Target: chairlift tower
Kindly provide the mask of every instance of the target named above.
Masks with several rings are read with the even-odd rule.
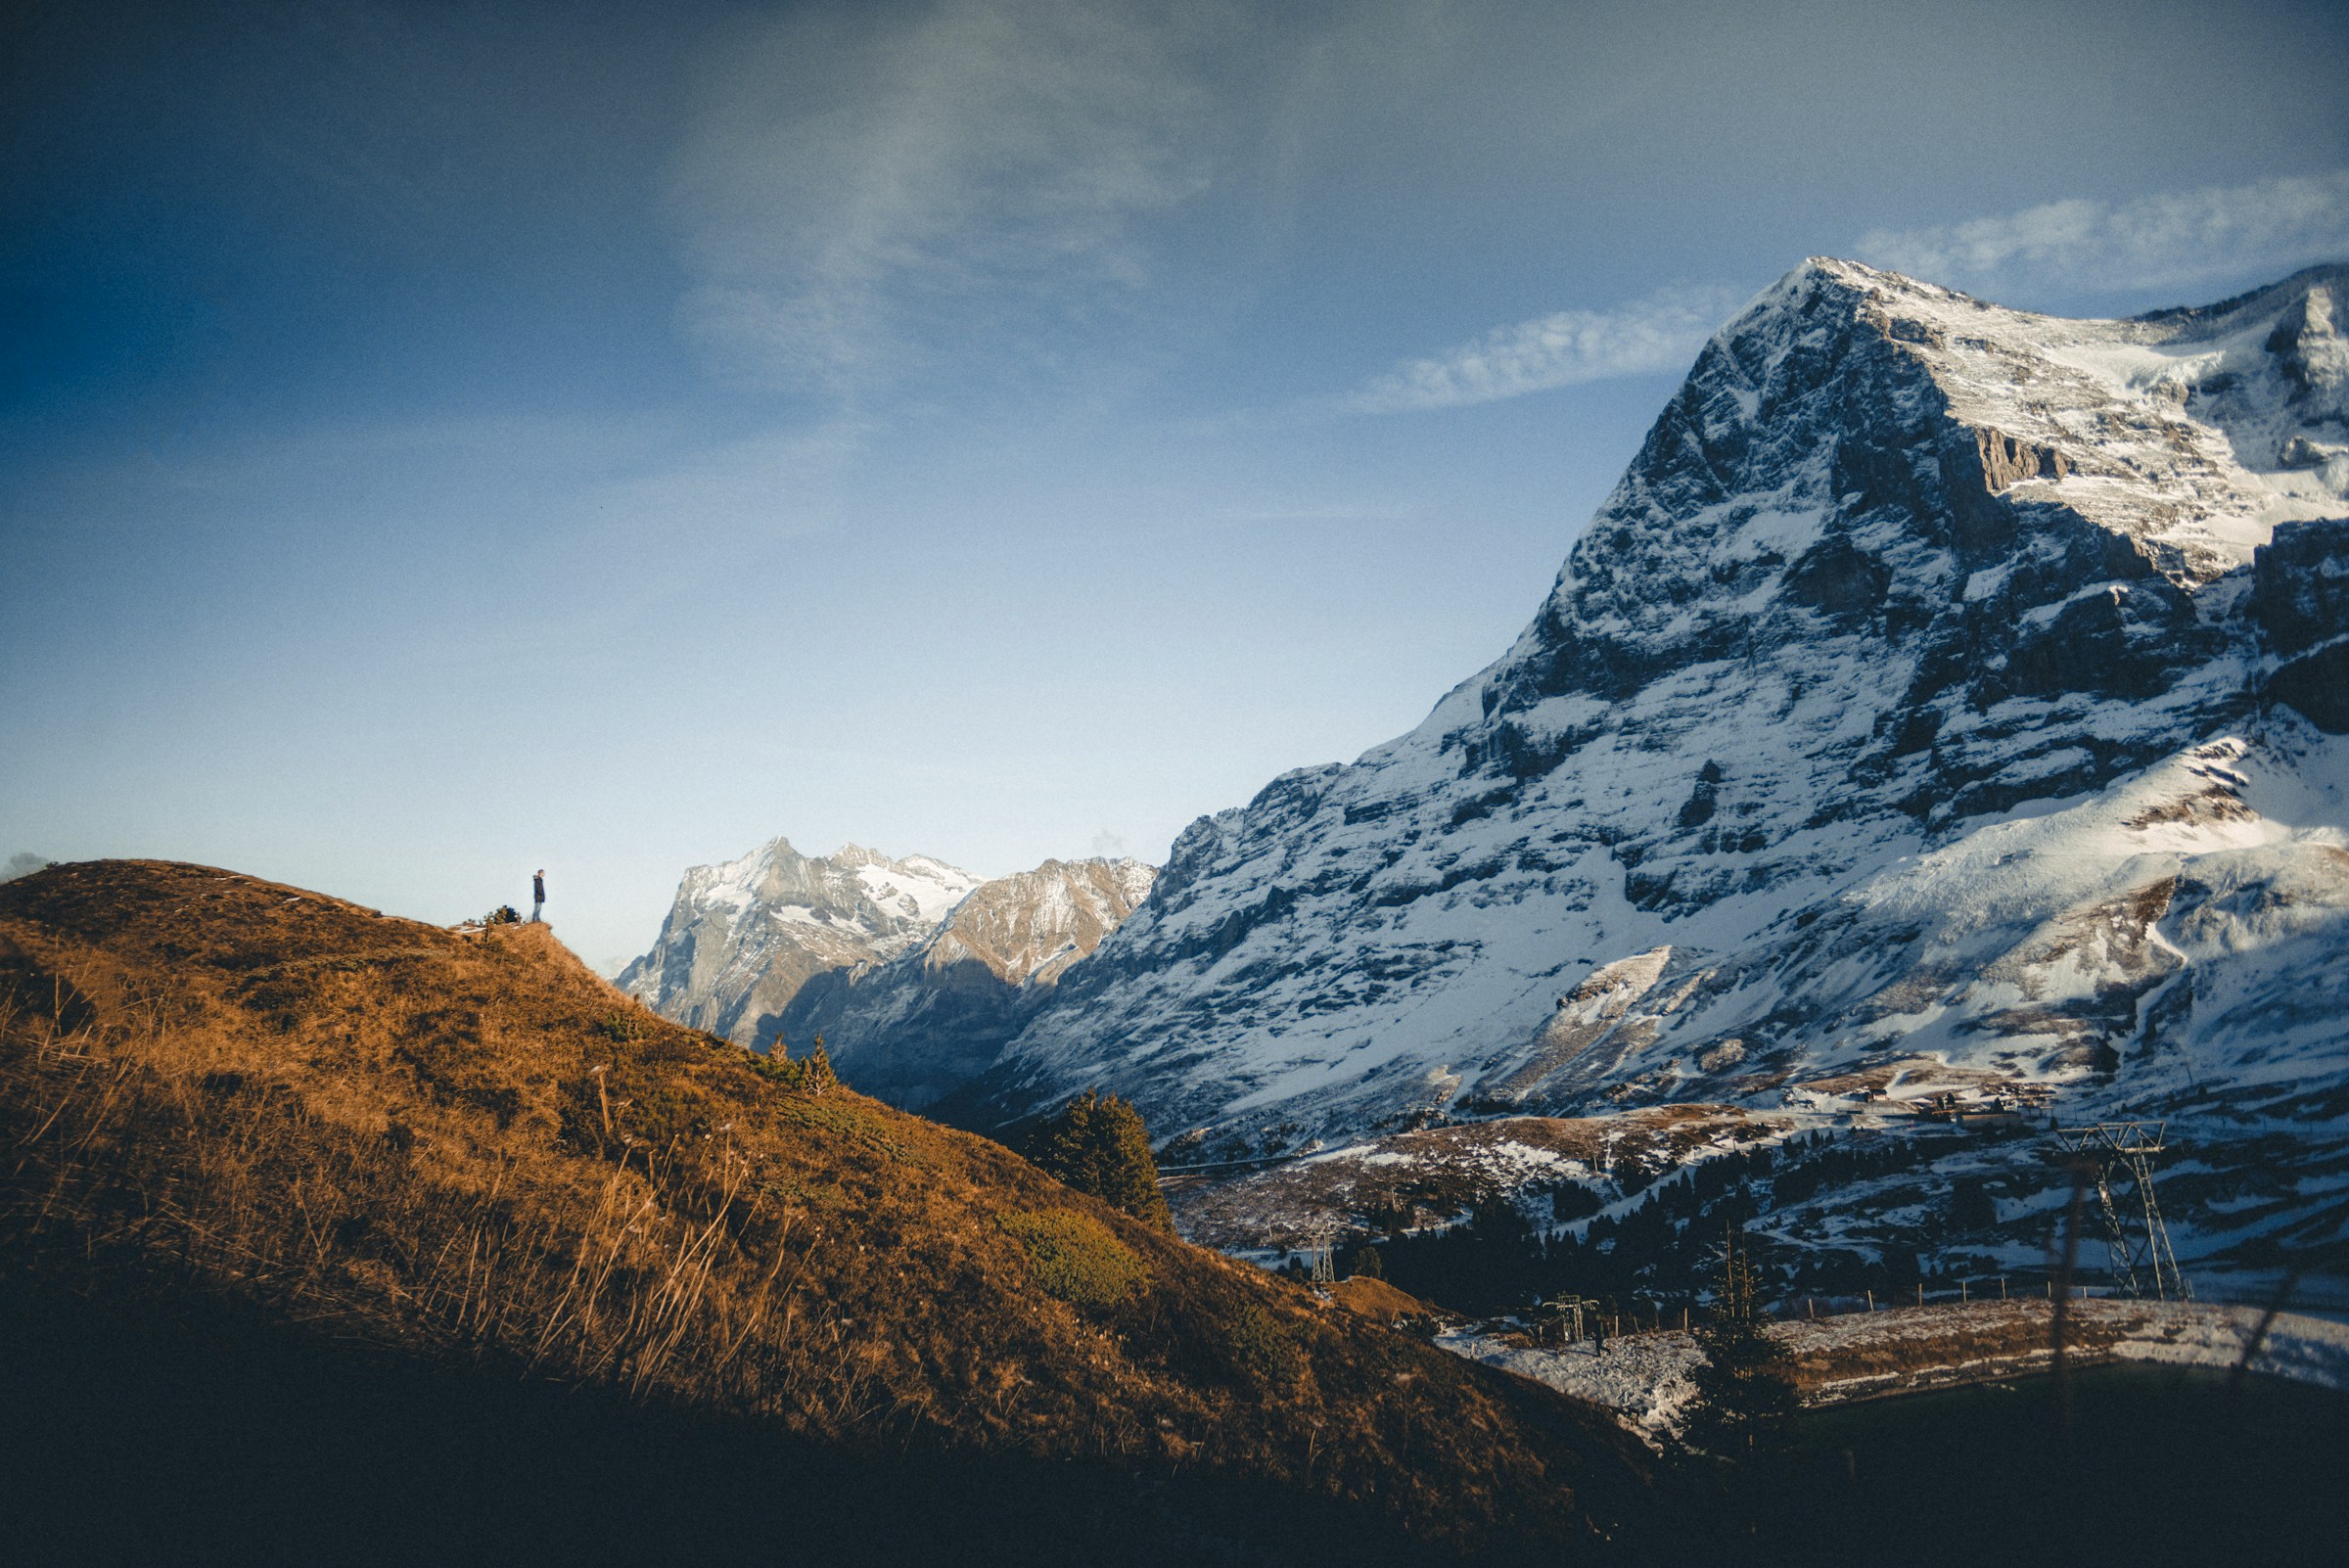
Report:
[[[1578,1343],[1586,1338],[1586,1314],[1595,1315],[1600,1306],[1598,1299],[1570,1294],[1551,1298],[1544,1304],[1561,1337],[1568,1343]]]
[[[2111,1122],[2056,1130],[2068,1151],[2085,1162],[2095,1181],[2113,1275],[2137,1298],[2150,1293],[2158,1300],[2191,1300],[2190,1288],[2180,1270],[2158,1204],[2151,1160],[2166,1150],[2163,1122]],[[2136,1232],[2134,1220],[2125,1225],[2112,1188],[2124,1174],[2133,1183],[2137,1206],[2142,1210],[2142,1233]]]
[[[1602,1303],[1598,1298],[1577,1296],[1568,1304],[1572,1313],[1574,1336],[1578,1341],[1587,1337],[1589,1325],[1597,1316]]]

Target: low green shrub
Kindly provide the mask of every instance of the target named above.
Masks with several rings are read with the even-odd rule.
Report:
[[[1080,1307],[1105,1309],[1121,1303],[1142,1283],[1147,1271],[1139,1258],[1099,1222],[1069,1210],[1016,1213],[999,1221],[1004,1230],[1021,1242],[1037,1284],[1052,1296]]]

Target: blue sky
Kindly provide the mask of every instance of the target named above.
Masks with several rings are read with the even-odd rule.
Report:
[[[2213,299],[2349,250],[2349,37],[2331,5],[1301,5],[969,3],[776,6],[269,5],[31,5],[0,28],[0,853],[158,855],[230,865],[443,922],[518,898],[544,864],[561,934],[598,965],[647,946],[680,870],[783,833],[810,853],[852,841],[1003,874],[1055,854],[1162,853],[1177,830],[1290,767],[1349,757],[1402,730],[1511,640],[1711,325],[1808,254],[1858,255],[2025,307],[2102,314]]]

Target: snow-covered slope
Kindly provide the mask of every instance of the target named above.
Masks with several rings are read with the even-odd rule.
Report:
[[[892,961],[826,972],[807,983],[783,1012],[782,1035],[796,1044],[822,1035],[837,1070],[853,1087],[917,1109],[987,1069],[1072,964],[1091,953],[1145,899],[1158,872],[1135,859],[1049,860],[1035,870],[989,882],[967,896],[927,942]]]
[[[812,976],[843,966],[888,960],[924,942],[980,879],[928,856],[898,859],[851,844],[830,857],[804,857],[780,837],[733,862],[688,869],[654,947],[622,971],[617,985],[666,1016],[754,1046],[771,1042],[784,1006]]]
[[[1821,1077],[1924,1057],[1957,1082],[2056,1080],[2085,1108],[2229,1085],[2244,1115],[2349,1114],[2349,751],[2325,732],[2349,728],[2349,268],[2321,268],[2221,305],[2110,322],[2037,317],[1842,261],[1812,260],[1767,291],[1708,345],[1514,648],[1444,699],[1418,729],[1347,764],[1296,771],[1181,835],[1151,899],[1059,988],[993,1069],[945,1107],[980,1124],[1024,1114],[1085,1083],[1132,1095],[1162,1134],[1197,1129],[1251,1150],[1487,1109],[1571,1111],[1697,1098],[1775,1104]]]

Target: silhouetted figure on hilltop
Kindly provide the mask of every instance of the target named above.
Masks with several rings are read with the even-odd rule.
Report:
[[[534,924],[542,921],[542,911],[546,897],[543,867],[533,873],[533,907],[530,919]]]

